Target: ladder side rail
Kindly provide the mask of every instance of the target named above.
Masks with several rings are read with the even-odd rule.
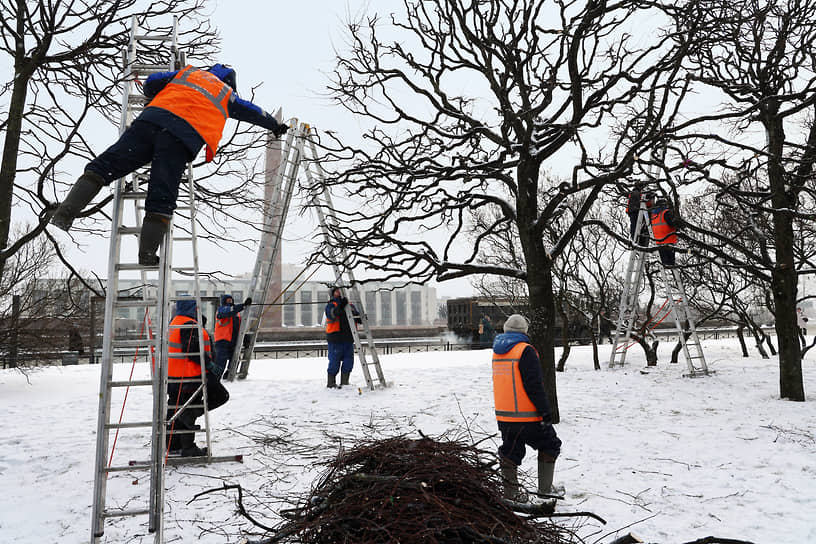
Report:
[[[313,139],[309,137],[309,148],[312,158],[311,163],[315,168],[317,180],[323,188],[323,199],[327,211],[324,215],[320,205],[316,207],[325,239],[327,243],[331,240],[327,220],[331,220],[333,226],[338,223],[329,189],[325,182],[326,177],[318,158],[316,145]],[[365,312],[363,302],[358,291],[353,273],[350,269],[346,269],[352,294],[360,306],[360,313],[365,332],[367,336],[366,340],[371,353],[380,383],[386,387],[386,382],[381,367],[377,351]],[[355,323],[354,327],[350,326],[360,358],[365,378],[369,389],[374,390],[374,384],[369,372],[364,349],[350,308],[346,306],[346,314],[350,324]],[[336,263],[337,259],[332,259],[335,277],[341,279],[342,273]],[[348,254],[342,249],[338,249],[345,263]],[[312,185],[311,169],[307,167],[306,171]]]
[[[170,293],[172,273],[171,267],[173,250],[172,243],[173,220],[171,217],[160,251],[159,281],[157,288],[157,317],[158,329],[154,335],[158,356],[154,360],[153,385],[153,427],[151,447],[151,468],[148,530],[154,534],[154,543],[160,544],[164,542],[164,527],[163,520],[165,485],[166,420],[168,395],[167,394],[169,353],[169,327],[172,313]],[[178,21],[174,16],[172,36],[172,50],[168,68],[172,70],[177,68],[183,54],[178,51],[177,33]]]
[[[238,362],[241,357],[241,348],[251,323],[255,320],[259,320],[266,295],[266,291],[257,285],[265,283],[259,279],[269,267],[265,264],[270,240],[264,231],[261,236],[261,241],[258,250],[249,289],[250,296],[258,300],[258,306],[253,305],[246,309],[244,317],[241,321],[239,328],[239,333],[236,339],[236,345],[227,370],[227,380],[232,382],[235,378]],[[275,172],[271,196],[272,201],[269,205],[269,210],[264,211],[270,218],[274,217],[275,202],[278,198],[285,173],[288,157],[292,149],[294,130],[289,130],[281,153],[281,160]]]
[[[279,203],[271,203],[269,217],[279,217],[276,227],[267,239],[270,244],[259,247],[255,270],[250,289],[251,297],[258,299],[258,305],[252,304],[241,321],[234,351],[230,360],[227,379],[232,382],[236,376],[243,377],[248,376],[248,369],[257,339],[257,332],[260,326],[264,304],[270,287],[277,255],[280,250],[280,242],[299,165],[299,158],[302,152],[302,143],[298,144],[296,137],[296,130],[289,130],[281,155],[281,160],[275,175],[272,198],[278,197]],[[243,350],[244,338],[250,333],[248,346]],[[268,253],[268,260],[266,260],[264,253]]]
[[[103,345],[100,369],[100,394],[97,424],[94,483],[94,498],[92,512],[91,544],[104,533],[107,474],[104,470],[108,461],[109,434],[106,427],[109,422],[111,406],[111,397],[110,384],[112,376],[114,328],[114,303],[118,293],[118,274],[117,265],[121,249],[121,241],[116,230],[123,217],[123,205],[120,195],[122,191],[122,180],[116,180],[114,187],[114,194],[109,248],[105,306],[105,317],[103,327]],[[129,79],[123,79],[122,84],[123,101],[121,110],[119,131],[120,135],[126,130],[129,105],[128,100],[132,83]],[[135,38],[137,30],[137,20],[135,14],[131,20],[130,42],[124,58],[126,71],[130,71],[130,65],[135,57]]]
[[[679,306],[682,311],[683,319],[688,322],[690,335],[697,350],[698,356],[701,363],[701,368],[697,368],[694,363],[694,358],[691,354],[688,348],[688,344],[682,324],[678,321],[678,333],[684,355],[686,358],[688,368],[691,376],[695,376],[708,373],[707,366],[699,339],[696,333],[696,325],[688,310],[688,303],[685,288],[679,270],[671,269],[670,272],[675,281],[676,291],[676,306]]]
[[[630,343],[636,320],[636,310],[637,304],[640,294],[640,286],[642,282],[648,260],[645,252],[638,251],[638,263],[636,268],[633,289],[630,293],[629,310],[629,314],[624,341]],[[628,349],[623,351],[620,364],[624,365]]]

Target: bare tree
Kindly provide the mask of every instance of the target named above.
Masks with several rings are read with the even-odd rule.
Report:
[[[746,270],[770,286],[779,347],[780,397],[798,401],[805,400],[796,323],[797,274],[801,269],[795,248],[797,221],[813,223],[814,165],[816,158],[816,68],[816,50],[811,46],[816,40],[816,4],[807,0],[692,0],[683,14],[676,14],[676,27],[686,29],[690,15],[694,34],[705,28],[694,48],[689,65],[689,76],[699,89],[715,89],[724,102],[717,112],[677,124],[677,150],[682,159],[666,168],[682,174],[685,181],[707,180],[719,199],[727,195],[734,212],[738,214],[735,230],[711,232],[690,226],[707,248],[725,261]],[[751,141],[751,134],[757,134],[761,142]],[[688,152],[691,147],[698,151],[693,155]]]
[[[406,0],[404,14],[390,16],[389,34],[381,36],[384,21],[375,16],[348,24],[350,52],[339,55],[330,90],[335,100],[367,123],[361,146],[344,145],[339,138],[324,143],[327,160],[343,161],[327,182],[344,188],[354,199],[353,207],[339,208],[340,224],[333,241],[350,251],[348,266],[362,265],[381,279],[399,277],[415,282],[451,279],[476,274],[504,276],[526,282],[530,299],[531,317],[530,335],[539,352],[555,420],[559,418],[555,383],[553,265],[562,255],[602,188],[631,173],[636,158],[661,132],[661,120],[674,112],[676,79],[685,49],[655,27],[652,40],[631,40],[630,26],[662,16],[652,2],[636,0],[550,3],[543,0],[437,0],[421,2]],[[524,259],[524,268],[506,267],[482,260],[484,246],[494,235],[513,230]],[[550,248],[545,243],[544,228],[562,214],[569,198],[581,202],[562,238]],[[495,210],[496,221],[476,235],[473,247],[464,247],[461,235],[471,227],[471,213],[485,209]],[[541,174],[543,167],[569,164],[573,173],[568,183],[551,184]],[[450,235],[437,243],[425,233],[445,229]],[[331,259],[331,248],[324,248],[322,258]]]
[[[144,33],[170,34],[174,16],[179,19],[179,41],[190,63],[212,64],[220,44],[210,24],[205,0],[162,0],[146,3],[136,0],[60,0],[47,2],[39,0],[0,3],[0,49],[14,69],[0,88],[0,129],[5,135],[0,174],[0,274],[9,259],[44,232],[56,204],[76,178],[78,169],[95,154],[88,136],[99,133],[100,116],[111,123],[109,144],[114,141],[119,118],[122,52],[128,43],[133,15]],[[258,163],[264,135],[256,131],[249,133],[240,125],[226,135],[215,165],[197,169],[197,190],[202,191],[202,210],[215,218],[200,231],[213,240],[223,242],[238,219],[245,225],[247,206],[259,214],[263,210],[254,182],[262,183],[262,165]],[[85,218],[75,231],[106,236],[109,232],[108,207],[112,198],[109,194],[80,215]],[[167,44],[145,42],[145,60],[167,58]],[[81,275],[55,245],[57,258],[76,278]],[[30,226],[12,237],[13,224]]]

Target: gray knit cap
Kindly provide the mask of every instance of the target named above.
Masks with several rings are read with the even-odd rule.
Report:
[[[503,328],[504,332],[518,332],[526,334],[528,329],[529,324],[526,318],[519,314],[513,314],[508,317],[504,324]]]

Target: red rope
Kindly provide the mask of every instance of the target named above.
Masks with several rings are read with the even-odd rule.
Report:
[[[669,301],[669,299],[666,299],[659,309],[655,313],[655,315],[647,321],[644,325],[644,327],[650,324],[654,319],[659,314]],[[671,312],[671,308],[664,316],[651,327],[645,330],[650,331],[655,329]],[[637,344],[636,340],[623,347],[618,349],[618,351],[626,351],[633,345]]]

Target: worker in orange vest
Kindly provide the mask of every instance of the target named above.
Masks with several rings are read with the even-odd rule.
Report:
[[[227,118],[233,118],[266,128],[278,137],[287,132],[288,126],[277,122],[274,117],[252,103],[236,96],[236,71],[221,63],[204,70],[188,66],[178,71],[151,74],[143,85],[143,92],[151,101],[114,144],[86,165],[84,172],[51,218],[51,223],[68,232],[74,220],[103,187],[149,163],[151,167],[138,253],[139,264],[153,267],[159,263],[157,253],[175,209],[181,177],[188,163],[206,146],[206,162],[211,161],[217,150]]]
[[[168,408],[167,417],[168,423],[175,414],[177,409],[195,396],[191,404],[200,404],[202,397],[199,387],[201,383],[201,361],[197,322],[196,301],[191,299],[184,299],[176,302],[175,314],[170,323],[169,330],[168,386]],[[205,413],[203,408],[189,406],[183,410],[175,420],[167,425],[168,449],[172,452],[180,452],[183,457],[195,457],[208,455],[206,449],[199,448],[194,442],[194,433],[201,429],[194,421]],[[214,373],[209,333],[203,329],[206,388],[208,409],[212,411],[229,401],[229,393]]]
[[[670,207],[665,199],[658,199],[654,206],[650,208],[650,217],[655,243],[657,244],[661,262],[665,266],[671,267],[675,265],[675,250],[674,246],[677,242],[676,228],[680,225],[680,219]]]
[[[495,412],[502,439],[499,455],[505,498],[520,502],[526,501],[526,494],[522,493],[518,481],[518,467],[521,463],[528,445],[538,451],[538,494],[551,494],[555,462],[560,452],[561,443],[551,423],[551,415],[543,383],[543,377],[538,354],[527,335],[528,321],[520,314],[512,314],[504,323],[504,333],[497,336],[494,341],[492,366]]]
[[[220,305],[216,313],[216,321],[214,333],[215,339],[215,375],[221,376],[227,367],[233,355],[240,330],[241,317],[239,313],[252,304],[252,298],[246,298],[243,304],[235,304],[231,294],[223,294],[220,298]]]
[[[327,372],[327,388],[334,388],[341,387],[349,384],[349,379],[354,363],[354,339],[345,309],[348,304],[348,299],[343,297],[339,287],[331,287],[330,292],[331,298],[325,308],[327,348],[329,362]],[[339,371],[341,375],[341,382],[337,384],[336,378]]]

